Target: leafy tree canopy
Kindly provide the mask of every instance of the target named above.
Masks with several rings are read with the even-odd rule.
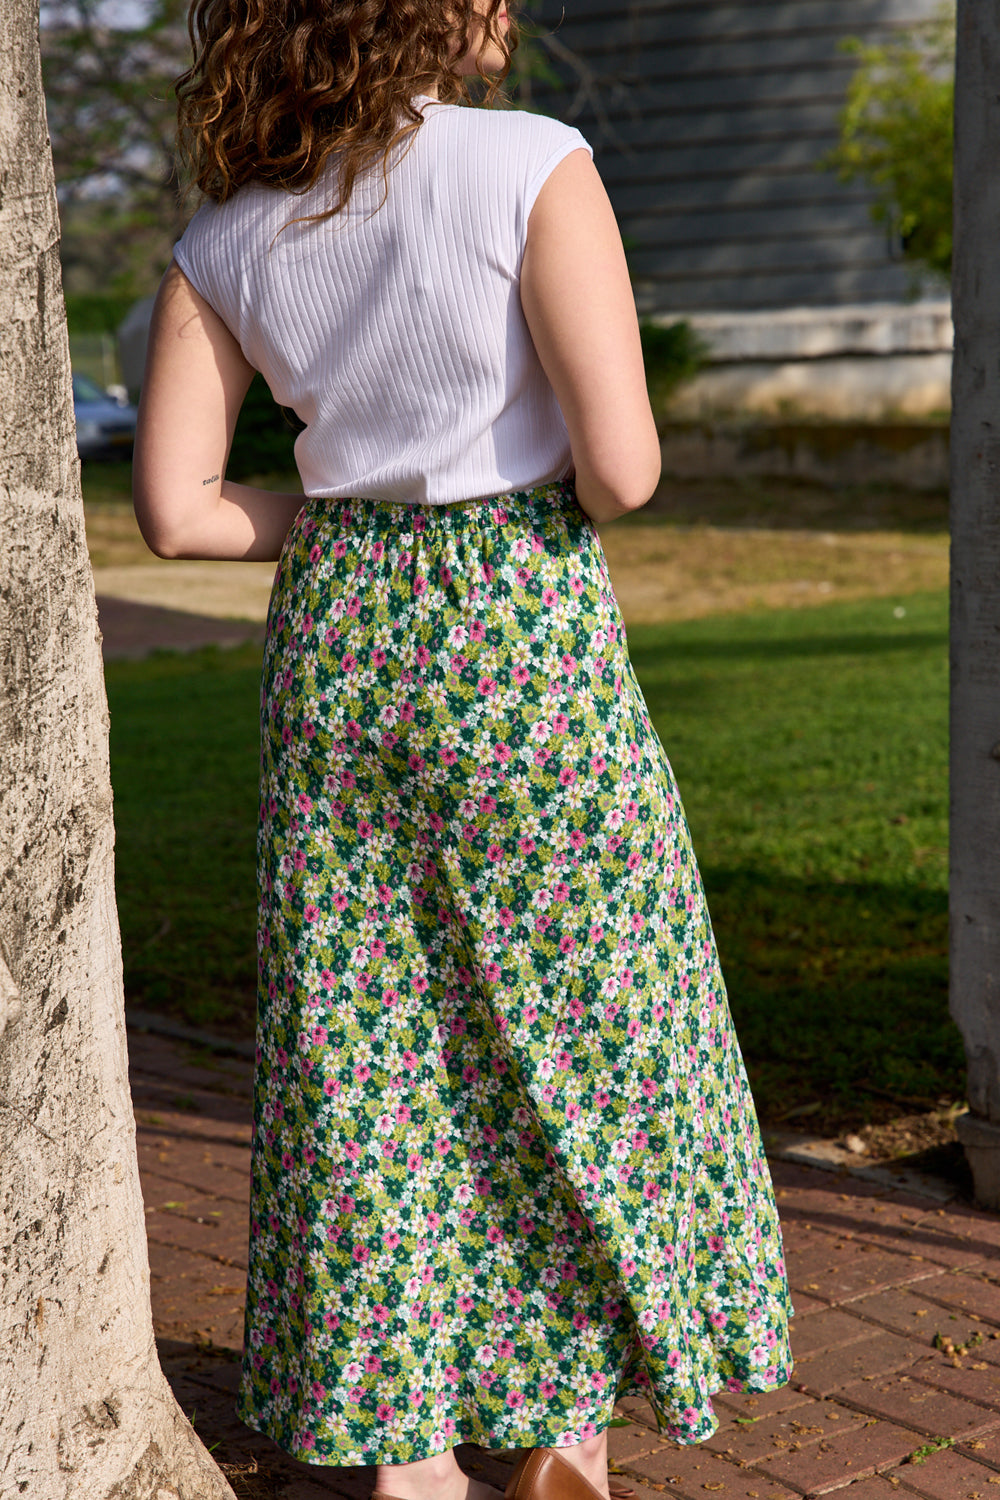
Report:
[[[849,86],[846,104],[842,113],[840,142],[823,164],[836,170],[843,180],[862,179],[875,189],[874,217],[898,234],[905,257],[945,277],[950,275],[952,251],[952,178],[955,26],[953,6],[946,6],[934,20],[884,45],[872,45],[853,39],[844,44],[860,61]]]
[[[185,0],[151,0],[143,6],[141,24],[121,24],[100,0],[61,0],[45,10],[41,36],[47,109],[62,214],[64,275],[70,289],[136,296],[153,292],[188,215],[181,198],[174,147],[176,109],[171,84],[189,61]]]

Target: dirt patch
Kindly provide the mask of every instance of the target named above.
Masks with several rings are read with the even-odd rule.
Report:
[[[945,491],[916,492],[879,485],[828,487],[787,479],[743,478],[663,479],[653,498],[635,517],[636,521],[778,530],[897,531],[944,534],[949,526],[949,499]],[[616,527],[633,524],[632,517],[616,523]]]
[[[895,595],[947,586],[948,537],[923,531],[852,529],[823,530],[785,525],[685,524],[675,518],[684,496],[691,502],[691,491],[677,492],[675,511],[646,515],[650,508],[600,529],[602,541],[626,624],[645,624],[733,611],[818,605],[836,600]],[[142,540],[129,505],[108,503],[88,509],[87,530],[98,591],[106,596],[218,618],[265,619],[273,571],[271,563],[165,562],[152,556]],[[773,505],[774,516],[790,522],[797,509],[827,506],[830,496],[791,486]],[[716,512],[758,503],[732,486],[714,491]]]
[[[272,563],[163,561],[153,559],[150,563],[94,567],[96,591],[103,597],[219,619],[239,619],[260,622],[266,618],[274,571]]]
[[[649,624],[733,611],[800,607],[856,598],[900,596],[948,585],[948,537],[894,532],[845,533],[696,526],[642,522],[629,518],[601,529],[601,538],[626,624]]]

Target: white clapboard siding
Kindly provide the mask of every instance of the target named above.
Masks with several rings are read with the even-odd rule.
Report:
[[[939,0],[683,0],[537,0],[530,15],[556,41],[550,59],[561,85],[533,81],[528,105],[576,124],[592,143],[626,240],[640,309],[645,313],[762,309],[795,305],[823,307],[859,302],[903,300],[913,295],[914,270],[902,262],[890,234],[870,217],[870,195],[860,183],[842,184],[821,163],[838,138],[838,118],[855,61],[842,47],[849,36],[879,43],[938,12]]]

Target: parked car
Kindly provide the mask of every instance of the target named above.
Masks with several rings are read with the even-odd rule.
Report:
[[[125,458],[131,455],[136,426],[137,410],[126,399],[103,389],[85,374],[73,373],[72,380],[78,452],[81,459],[102,459]]]

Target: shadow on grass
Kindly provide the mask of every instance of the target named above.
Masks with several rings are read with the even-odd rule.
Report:
[[[762,1122],[800,1127],[816,1134],[839,1133],[908,1109],[929,1109],[964,1098],[964,1058],[960,1035],[947,1010],[947,897],[938,891],[873,883],[829,883],[776,879],[748,869],[707,868],[703,872],[738,1037]],[[214,974],[212,931],[204,931],[205,963],[186,973],[147,953],[127,962],[129,1002],[229,1038],[253,1039],[255,1003],[251,961],[252,923],[246,920],[247,962],[238,985],[232,972]]]
[[[947,1010],[947,895],[933,889],[872,883],[824,883],[772,878],[747,869],[707,868],[703,872],[736,1028],[761,1118],[775,1125],[791,1114],[804,1129],[820,1134],[855,1128],[884,1113],[883,1105],[933,1109],[941,1101],[964,1098],[964,1056],[960,1035]]]
[[[733,638],[724,640],[685,640],[677,648],[677,655],[687,661],[714,662],[794,660],[810,658],[879,657],[904,653],[917,653],[930,648],[947,646],[947,633],[943,631],[911,631],[894,637],[888,634],[841,633],[826,635],[803,635],[797,638],[770,638],[765,634],[741,636],[734,631]],[[645,644],[639,626],[628,632],[630,658],[638,675],[644,678],[664,666],[662,647],[657,644]]]

